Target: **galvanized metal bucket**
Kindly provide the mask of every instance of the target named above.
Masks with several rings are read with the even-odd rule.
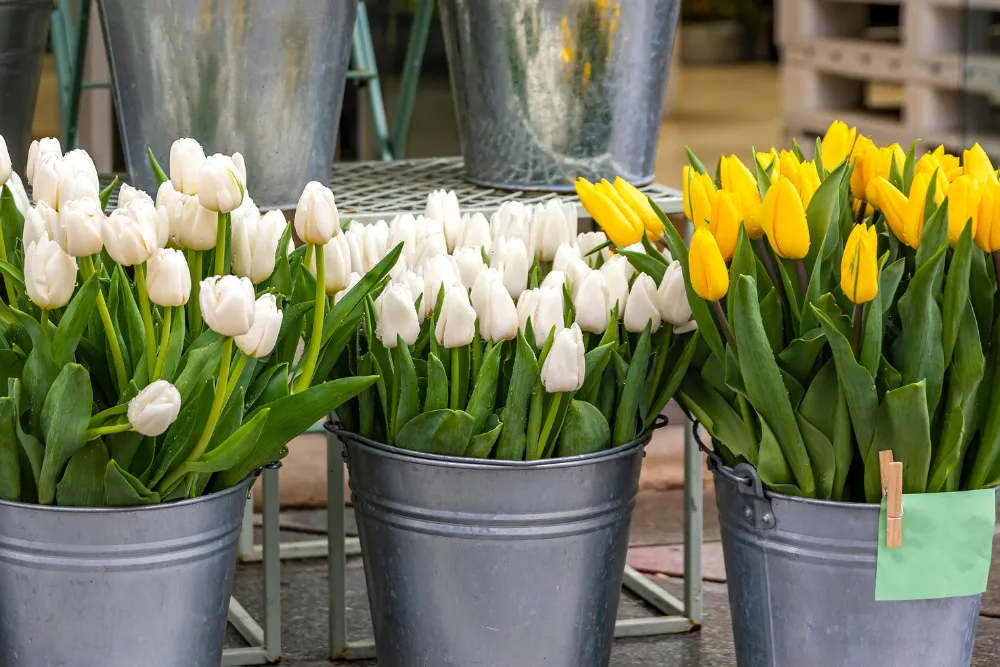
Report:
[[[77,666],[126,667],[219,667],[221,660],[230,594],[235,570],[237,541],[251,477],[236,487],[190,501],[133,508],[61,508],[0,501],[0,665],[7,667]]]
[[[54,6],[54,0],[0,0],[0,134],[6,142],[15,170],[23,176],[27,158],[49,24]]]
[[[680,0],[609,1],[571,0],[443,0],[439,2],[467,176],[471,182],[508,189],[571,191],[578,175],[593,180],[620,176],[640,185],[651,181]]]
[[[416,665],[514,667],[541,665],[548,667],[603,667],[609,662],[628,544],[629,524],[635,501],[643,452],[650,434],[617,448],[591,455],[530,462],[479,460],[422,454],[383,445],[344,431],[335,431],[344,442],[368,588],[379,666],[410,667]]]
[[[297,0],[293,2],[238,0],[98,0],[113,80],[125,156],[132,183],[153,194],[156,184],[145,154],[150,147],[164,166],[172,142],[181,136],[198,139],[209,153],[242,153],[246,161],[249,192],[261,208],[293,208],[307,181],[329,182],[356,13],[356,0]]]
[[[840,667],[855,666],[958,667],[970,665],[982,595],[931,600],[875,602],[875,586],[879,515],[879,505],[809,500],[764,491],[755,470],[745,463],[732,470],[710,455],[709,466],[714,476],[738,667]]]

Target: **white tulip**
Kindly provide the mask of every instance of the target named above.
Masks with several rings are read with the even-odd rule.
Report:
[[[75,259],[64,252],[58,243],[44,236],[36,242],[30,244],[25,250],[24,263],[24,277],[26,291],[29,299],[42,309],[51,310],[65,306],[72,296],[76,283],[77,267]]]
[[[515,304],[503,284],[499,270],[482,267],[478,274],[471,289],[471,302],[478,318],[480,335],[484,339],[497,344],[502,340],[510,340],[517,336],[519,322]]]
[[[22,245],[25,249],[32,243],[44,238],[49,239],[55,239],[58,225],[58,212],[44,202],[40,202],[37,206],[28,209],[24,217],[24,223]]]
[[[345,288],[338,292],[334,296],[334,306],[361,280],[361,275],[356,272],[352,272]]]
[[[501,236],[495,238],[490,254],[490,267],[501,269],[505,286],[512,297],[517,299],[527,286],[528,274],[531,266],[527,249],[523,240],[519,238],[506,239],[508,238]]]
[[[400,254],[394,264],[390,267],[389,274],[390,278],[395,279],[408,270],[409,266],[407,259],[403,254]],[[395,246],[387,246],[387,248],[392,248]]]
[[[98,188],[92,184],[88,176],[82,172],[62,172],[58,183],[57,208],[61,209],[67,202],[76,200],[91,199],[99,204],[100,196]]]
[[[458,267],[462,284],[468,289],[471,289],[484,265],[481,249],[477,247],[459,247],[454,250],[453,256]]]
[[[640,241],[630,245],[623,248],[623,250],[645,255],[647,253],[645,248]]]
[[[609,325],[612,306],[606,278],[600,271],[591,270],[580,280],[574,293],[573,302],[575,314],[575,321],[583,331],[600,334],[605,332]]]
[[[197,196],[189,195],[176,191],[169,182],[165,182],[159,187],[156,203],[160,210],[157,228],[158,245],[163,246],[159,241],[165,230],[179,247],[194,250],[208,250],[215,247],[217,238],[218,214],[201,206]]]
[[[442,189],[434,191],[428,194],[427,202],[424,217],[441,221],[446,239],[448,249],[450,253],[459,244],[463,222],[457,195],[454,191],[446,191]]]
[[[334,295],[346,288],[351,279],[353,265],[348,244],[348,234],[341,234],[334,237],[323,246],[324,258],[324,274],[325,290],[328,295]],[[315,275],[316,270],[315,265],[315,258],[313,258],[310,268]],[[359,274],[364,272],[359,270]]]
[[[584,279],[592,270],[586,262],[581,259],[571,259],[567,265],[566,272],[571,290],[571,295],[575,298],[581,284]]]
[[[279,333],[284,313],[277,308],[275,296],[267,292],[256,299],[253,324],[246,334],[234,336],[234,340],[237,346],[243,353],[251,357],[258,358],[265,357],[270,354],[274,347]]]
[[[484,248],[489,252],[492,242],[492,236],[490,230],[489,223],[483,214],[478,212],[471,215],[466,214],[462,216],[462,230],[458,246],[475,247],[480,246]]]
[[[410,266],[421,266],[434,256],[447,254],[447,243],[439,222],[419,216],[416,221],[417,234],[415,247],[412,255],[408,258]]]
[[[10,177],[13,170],[13,166],[6,142],[1,134],[0,136],[0,184],[5,184]]]
[[[605,261],[610,258],[610,249],[607,247],[592,255],[587,256],[593,249],[607,242],[607,236],[602,232],[586,232],[578,234],[576,243],[581,255],[588,264],[592,267],[596,265],[598,255],[602,256]]]
[[[356,221],[352,221],[343,233],[349,252],[351,266],[362,273],[367,272],[366,243],[367,229],[365,225]]]
[[[298,201],[294,216],[294,227],[297,235],[303,242],[321,245],[325,244],[334,236],[340,233],[340,218],[333,193],[329,188],[316,181],[312,181],[306,185]]]
[[[657,288],[654,280],[648,274],[642,273],[636,277],[629,293],[624,312],[624,323],[627,330],[634,333],[642,332],[648,323],[651,323],[651,333],[655,333],[660,326],[661,320],[658,305]]]
[[[661,252],[661,253],[666,260],[667,260],[668,264],[672,263],[674,260],[668,248],[665,247]]]
[[[672,325],[674,333],[685,333],[697,329],[697,324],[692,318],[692,311],[687,296],[682,269],[678,261],[673,261],[667,268],[657,291],[657,304],[662,319]]]
[[[88,198],[65,202],[58,213],[57,224],[55,230],[55,239],[67,254],[76,257],[82,257],[92,255],[101,251],[103,244],[101,236],[101,226],[105,217],[99,202]]]
[[[146,262],[158,247],[155,213],[151,221],[146,215],[139,214],[134,207],[114,210],[111,215],[102,221],[101,234],[105,248],[112,259],[125,266],[129,266]]]
[[[471,343],[475,336],[476,312],[470,303],[468,293],[462,285],[454,285],[445,290],[445,295],[441,310],[438,314],[434,333],[438,344],[447,349],[455,348]]]
[[[70,175],[79,176],[83,176],[95,192],[99,192],[100,188],[99,179],[96,167],[92,159],[86,151],[82,149],[76,149],[70,151],[61,157],[59,171],[63,177]],[[75,199],[80,197],[68,197],[67,201],[71,199]]]
[[[584,384],[586,370],[585,349],[581,328],[575,323],[571,328],[561,330],[557,335],[542,367],[540,377],[543,386],[547,392],[551,393],[576,391]]]
[[[169,155],[169,174],[172,187],[179,192],[188,195],[197,195],[199,191],[199,174],[206,161],[206,156],[203,148],[197,140],[190,138],[181,138],[173,142]]]
[[[156,209],[151,199],[136,198],[126,206],[120,206],[118,210],[123,210],[132,218],[153,230],[157,248],[166,246],[170,230],[166,220],[159,217]]]
[[[574,244],[568,244],[564,243],[559,246],[552,261],[552,268],[555,270],[566,272],[571,261],[575,259],[579,260],[583,258],[580,249]]]
[[[540,301],[540,289],[536,288],[523,291],[516,301],[516,310],[518,318],[518,325],[521,332],[525,333],[528,320],[534,318]]]
[[[199,299],[201,312],[205,323],[214,331],[224,336],[237,336],[246,334],[254,323],[255,307],[254,288],[249,279],[230,275],[212,276],[201,281]]]
[[[26,178],[29,184],[34,183],[37,168],[42,164],[54,159],[57,160],[62,158],[62,151],[59,139],[50,137],[32,141],[29,150],[26,168]]]
[[[376,335],[386,348],[397,348],[397,336],[401,337],[407,345],[414,345],[420,332],[420,325],[411,294],[407,285],[395,283],[387,286],[375,301],[377,320]]]
[[[127,416],[130,424],[135,431],[146,436],[158,436],[165,432],[176,419],[181,408],[181,395],[174,385],[165,380],[158,380],[151,383],[141,390],[128,404]]]
[[[629,280],[632,268],[627,259],[620,255],[614,255],[599,269],[606,277],[612,309],[617,304],[619,318],[623,317],[629,293]]]
[[[29,158],[29,169],[33,176],[28,180],[32,185],[32,199],[35,204],[42,202],[57,210],[59,203],[59,192],[60,174],[58,170],[61,158],[53,153],[41,153],[33,166]]]
[[[172,307],[181,306],[187,303],[190,295],[191,287],[190,270],[182,251],[173,249],[160,248],[151,256],[146,265],[146,284],[149,300],[156,304],[165,307]]]
[[[531,222],[533,212],[532,208],[518,201],[509,200],[502,203],[490,218],[490,231],[494,241],[501,236],[511,239],[518,238],[526,242],[530,240]]]
[[[205,160],[198,172],[198,191],[197,196],[202,207],[217,213],[228,213],[238,208],[242,203],[246,193],[245,176],[244,171],[240,169],[232,157],[221,154],[214,154]]]
[[[369,271],[385,257],[387,251],[388,227],[384,220],[379,220],[376,222],[366,226],[366,231],[364,241],[364,248],[365,272]]]
[[[24,187],[20,178],[16,172],[12,171],[10,176],[6,184],[12,194],[15,205],[19,212],[24,216],[32,203],[27,195]]]
[[[531,237],[533,242],[533,252],[538,254],[541,260],[550,262],[554,259],[560,245],[573,243],[576,239],[577,221],[577,214],[575,205],[565,204],[558,198],[553,198],[542,204],[535,205],[533,213]]]
[[[424,299],[428,301],[428,308],[433,310],[442,288],[446,291],[454,285],[462,285],[461,276],[459,269],[454,257],[447,255],[436,255],[425,262],[420,268],[424,283]]]
[[[417,233],[415,220],[412,214],[406,213],[402,213],[396,215],[389,224],[386,245],[389,249],[396,247],[399,243],[403,243],[403,248],[400,256],[405,259],[408,263],[412,261],[416,249],[417,239]]]
[[[423,298],[424,290],[424,278],[419,274],[410,270],[405,270],[391,280],[395,284],[399,284],[407,286],[415,305],[419,297],[420,305],[418,311],[419,321],[423,321],[429,313],[432,304],[429,299]]]
[[[525,331],[527,320],[531,319],[536,347],[541,348],[554,327],[557,333],[565,328],[563,293],[561,288],[542,287],[536,290],[526,290],[518,300],[517,309],[520,330]]]
[[[134,188],[127,184],[122,184],[118,194],[117,207],[122,208],[128,206],[131,202],[142,199],[152,204],[154,203],[153,199],[144,191]],[[171,181],[167,181],[162,185],[168,185]],[[159,190],[158,197],[159,199]]]
[[[541,287],[548,287],[562,290],[564,286],[568,286],[568,277],[566,273],[562,271],[553,270],[544,278],[540,286]]]
[[[236,275],[247,277],[256,285],[268,279],[274,271],[278,246],[287,226],[284,216],[280,211],[270,211],[262,216],[255,207],[237,219],[234,214],[232,227],[231,254],[232,270]],[[331,271],[328,263],[327,272]]]

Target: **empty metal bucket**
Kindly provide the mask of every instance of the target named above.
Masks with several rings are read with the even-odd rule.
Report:
[[[191,501],[131,508],[70,508],[0,502],[0,665],[7,667],[216,667],[220,664],[243,511],[252,477],[232,488]]]
[[[27,158],[49,24],[54,6],[53,0],[0,0],[0,135],[5,139],[15,170],[23,176]]]
[[[522,462],[468,459],[422,454],[383,445],[343,431],[334,431],[344,442],[372,612],[379,667],[412,667],[416,665],[514,667],[603,667],[609,663],[628,544],[630,518],[634,506],[644,447],[650,435],[605,452],[563,459]]]
[[[570,191],[578,175],[593,180],[619,176],[640,185],[651,181],[680,0],[440,0],[440,9],[467,177],[472,182],[501,188]]]
[[[171,143],[180,136],[198,139],[209,154],[241,152],[246,160],[248,188],[258,207],[292,209],[307,181],[329,182],[356,13],[356,0],[255,1],[251,0],[98,0],[115,91],[125,156],[132,183],[153,194],[156,184],[145,153],[151,147],[165,169]]]
[[[875,602],[875,587],[879,513],[879,505],[809,500],[763,491],[759,477],[749,465],[739,464],[735,471],[709,459],[714,476],[738,667],[852,667],[859,666],[958,667],[970,665],[982,596],[910,601]]]

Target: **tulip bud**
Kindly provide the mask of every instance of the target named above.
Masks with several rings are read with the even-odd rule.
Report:
[[[565,272],[553,270],[544,278],[540,286],[541,287],[553,288],[562,290],[564,286],[569,286],[568,276]]]
[[[453,255],[459,271],[461,282],[467,289],[471,289],[484,264],[480,248],[457,247],[454,251]]]
[[[436,255],[425,262],[420,268],[424,282],[423,294],[429,309],[433,309],[437,301],[438,295],[443,287],[446,291],[455,284],[462,285],[461,275],[458,266],[454,257],[447,255]]]
[[[443,189],[434,191],[428,194],[427,202],[424,217],[439,220],[442,224],[446,240],[448,251],[452,252],[459,243],[462,230],[462,217],[456,193],[452,190],[447,192]]]
[[[294,217],[294,225],[296,233],[303,242],[321,245],[326,243],[334,236],[340,233],[340,218],[333,193],[329,188],[313,180],[306,185],[298,201]]]
[[[420,300],[420,305],[418,311],[418,317],[421,322],[427,317],[433,304],[431,300],[424,296],[424,278],[416,272],[409,270],[404,270],[392,280],[393,283],[407,286],[410,291],[411,296],[415,306],[418,299]]]
[[[287,226],[284,216],[280,211],[271,211],[261,216],[256,207],[252,207],[239,217],[234,213],[232,219],[231,259],[233,272],[239,276],[247,277],[256,285],[268,279],[274,271],[278,246]],[[330,253],[326,253],[327,294],[333,294],[344,286],[350,272],[348,266],[342,281],[332,281],[337,288],[331,291],[331,274],[335,272],[331,266]]]
[[[361,279],[361,275],[356,272],[352,272],[345,288],[338,292],[334,296],[334,305],[336,305],[353,287],[359,283]]]
[[[527,249],[523,241],[519,238],[507,239],[505,236],[495,237],[490,254],[490,268],[501,268],[504,284],[512,298],[517,299],[527,286],[528,275],[530,268],[530,263]]]
[[[863,223],[854,226],[846,242],[841,264],[841,287],[847,297],[855,304],[865,303],[875,298],[878,290],[878,242],[877,231],[874,226],[868,227]]]
[[[26,178],[29,184],[34,184],[35,177],[37,168],[42,164],[54,159],[56,160],[61,159],[62,155],[61,145],[58,139],[50,137],[32,141],[29,151],[26,169]]]
[[[860,135],[856,139],[851,155],[854,165],[851,177],[851,189],[854,196],[859,199],[866,200],[870,181],[876,176],[876,166],[878,149],[868,136]]]
[[[518,238],[526,242],[530,237],[530,225],[533,212],[532,208],[517,201],[510,200],[503,202],[490,218],[491,235],[494,240],[501,236],[511,239]]]
[[[24,223],[22,245],[25,249],[31,244],[43,238],[54,239],[57,235],[56,230],[59,224],[57,211],[49,206],[43,201],[33,208],[29,208],[24,217]]]
[[[585,277],[591,273],[592,269],[588,266],[586,262],[580,259],[572,259],[569,263],[566,270],[566,276],[570,286],[572,295],[575,297],[580,288],[582,282]]]
[[[350,281],[353,268],[361,268],[353,266],[350,249],[348,244],[349,234],[339,234],[331,239],[328,243],[322,246],[324,254],[324,268],[325,290],[328,295],[334,295],[346,288]],[[310,265],[310,270],[316,275],[315,258],[313,258]]]
[[[163,434],[177,418],[181,408],[181,395],[175,386],[166,380],[158,380],[151,383],[144,388],[129,402],[127,412],[128,420],[134,430],[142,435],[154,437]]]
[[[728,192],[723,191],[718,194],[713,207],[709,227],[719,246],[724,258],[728,261],[733,256],[739,235],[740,223],[740,215],[735,196]]]
[[[365,226],[363,250],[364,271],[368,272],[383,259],[387,251],[388,227],[384,220],[380,220],[372,224]]]
[[[159,248],[149,259],[146,265],[146,287],[150,301],[164,307],[174,307],[181,306],[187,303],[190,295],[191,285],[190,270],[182,251],[174,249]]]
[[[980,193],[980,182],[971,176],[963,175],[956,178],[951,184],[947,191],[948,207],[948,234],[951,247],[955,247],[966,224],[972,224],[972,235],[976,236]],[[992,182],[987,179],[985,182]]]
[[[201,281],[199,298],[201,312],[205,323],[214,331],[224,336],[239,336],[247,333],[253,324],[255,312],[254,288],[249,279],[230,275],[212,276]]]
[[[609,326],[612,307],[606,276],[602,272],[595,270],[590,270],[583,276],[575,287],[573,294],[573,304],[575,312],[575,322],[584,331],[595,333],[604,333]]]
[[[691,284],[695,293],[703,299],[710,301],[716,301],[726,295],[729,285],[729,277],[726,265],[715,239],[707,229],[696,229],[693,235],[689,252],[689,269]]]
[[[667,267],[657,292],[657,305],[661,316],[664,321],[673,325],[673,332],[678,334],[688,332],[697,328],[697,324],[692,317],[692,310],[686,294],[683,273],[679,261],[674,261]]]
[[[946,177],[949,182],[953,180],[964,171],[959,159],[957,156],[947,153],[943,145],[939,145],[932,153],[939,162],[943,169]]]
[[[101,236],[107,252],[115,261],[124,266],[130,266],[146,262],[158,247],[155,214],[150,218],[144,211],[130,207],[113,211],[111,215],[102,221]]]
[[[147,201],[150,204],[154,204],[153,199],[145,192],[132,187],[126,183],[121,185],[118,195],[117,206],[121,208],[127,207],[131,202],[139,200]],[[167,185],[170,181],[165,181],[163,185]]]
[[[596,186],[582,177],[577,179],[574,186],[581,203],[594,220],[614,243],[620,247],[630,245],[640,238],[644,231],[641,222],[630,210],[624,210],[615,202],[621,198],[611,185],[603,186],[599,182]]]
[[[248,332],[234,337],[237,347],[246,355],[255,358],[263,358],[270,354],[274,347],[280,330],[283,317],[283,313],[277,308],[275,296],[269,292],[260,296],[255,302],[253,324]]]
[[[848,127],[843,121],[837,120],[831,124],[821,142],[822,160],[826,171],[833,171],[852,151],[857,135],[857,127]]]
[[[632,184],[617,175],[614,182],[614,188],[624,202],[640,219],[650,239],[660,238],[663,232],[663,224],[650,203],[648,197]]]
[[[82,176],[92,190],[99,193],[100,185],[96,167],[92,159],[84,149],[74,149],[65,154],[60,161],[58,170],[62,177],[73,176]],[[66,201],[79,198],[75,196],[68,196]]]
[[[617,305],[619,319],[623,316],[629,293],[629,280],[634,269],[623,255],[614,255],[599,269],[605,276],[608,288],[610,303],[612,309]]]
[[[683,181],[683,203],[685,215],[695,224],[707,224],[711,217],[712,203],[717,193],[710,177],[706,174],[698,174],[691,166],[684,166],[682,175]]]
[[[542,287],[536,290],[526,290],[518,300],[517,309],[520,330],[525,331],[527,320],[531,318],[536,347],[541,348],[553,328],[558,332],[565,328],[563,293],[561,288]]]
[[[559,246],[552,261],[552,270],[566,272],[570,262],[575,259],[580,260],[582,256],[580,249],[576,244],[564,243]]]
[[[492,243],[492,237],[490,231],[489,223],[483,214],[478,212],[471,215],[466,214],[462,216],[462,230],[458,245],[468,247],[483,247],[488,253]]]
[[[214,154],[205,160],[198,172],[198,191],[197,196],[201,206],[211,211],[219,213],[228,213],[238,208],[242,203],[246,193],[245,176],[232,157],[220,154]]]
[[[395,248],[399,243],[403,243],[403,248],[400,257],[405,259],[408,263],[412,261],[416,248],[416,229],[415,220],[412,214],[406,213],[402,213],[396,215],[389,224],[386,245],[387,248]]]
[[[551,347],[541,370],[540,377],[541,382],[546,391],[551,393],[576,391],[582,387],[586,373],[585,348],[581,328],[575,323],[573,326],[558,332]]]
[[[425,263],[435,256],[447,254],[447,246],[445,237],[439,222],[431,219],[427,219],[422,216],[418,216],[416,223],[417,232],[415,249],[408,261],[411,266],[419,266]]]
[[[61,209],[68,202],[89,199],[99,202],[99,192],[97,188],[93,186],[85,174],[81,173],[72,174],[68,173],[61,176],[58,185],[57,208]]]
[[[984,186],[980,202],[978,221],[975,237],[976,244],[985,252],[995,252],[1000,251],[1000,184],[988,182]]]
[[[739,159],[736,155],[731,155],[727,158],[722,158],[720,165],[720,178],[722,189],[735,195],[748,236],[753,239],[760,238],[764,233],[760,220],[762,202],[756,178]]]
[[[420,325],[409,288],[404,284],[389,284],[376,300],[375,305],[378,320],[376,334],[378,338],[386,348],[397,348],[397,336],[401,337],[408,345],[414,345],[420,333]]]
[[[215,248],[217,237],[218,214],[200,205],[198,197],[176,192],[164,182],[159,189],[157,203],[163,213],[159,214],[157,229],[158,244],[163,231],[168,230],[170,235],[179,247],[194,250],[207,250]]]
[[[103,246],[101,235],[101,226],[105,216],[99,202],[92,199],[82,199],[65,202],[58,215],[54,238],[67,254],[76,257],[84,257],[100,252]]]
[[[592,267],[596,265],[598,255],[602,256],[605,262],[611,257],[610,249],[606,247],[598,252],[591,255],[587,254],[597,247],[606,243],[608,240],[607,236],[602,232],[585,232],[578,234],[577,238],[576,245],[581,257]]]
[[[772,146],[769,151],[758,151],[754,154],[756,159],[761,164],[768,176],[773,181],[779,174],[779,158],[776,149]]]
[[[27,195],[21,180],[17,173],[12,171],[10,176],[6,184],[10,190],[16,207],[22,216],[26,215],[28,209],[30,208],[31,202]],[[3,185],[0,185],[1,190]]]
[[[6,142],[1,134],[0,137],[0,185],[5,184],[10,177],[13,170],[11,158],[9,154]]]
[[[963,152],[964,173],[976,181],[981,185],[991,182],[996,183],[998,179],[994,168],[988,156],[982,146],[977,142],[970,149]],[[951,199],[949,196],[949,206],[951,206]]]
[[[537,253],[542,261],[553,261],[560,245],[573,243],[577,233],[577,218],[576,207],[571,204],[565,204],[557,198],[547,200],[546,204],[538,204],[534,209],[531,222],[531,237],[534,247],[529,250],[530,254]]]
[[[878,190],[875,184],[878,177],[888,180],[892,172],[892,164],[894,163],[901,174],[906,160],[906,155],[898,143],[887,147],[877,148],[873,155],[868,176],[868,183],[865,200],[880,210],[882,205],[878,197]]]
[[[76,283],[77,266],[74,258],[66,254],[57,242],[44,237],[31,244],[25,249],[24,266],[24,277],[27,296],[33,303],[46,311],[66,306],[72,296]]]
[[[792,259],[800,259],[806,256],[810,246],[809,229],[800,195],[789,180],[779,176],[767,192],[762,205],[761,222],[773,250],[781,257]]]
[[[478,318],[480,335],[483,339],[496,343],[516,337],[518,330],[518,316],[515,303],[503,285],[502,276],[498,270],[482,267],[475,280],[471,292],[471,302]]]
[[[198,195],[200,172],[206,161],[206,157],[203,147],[193,138],[182,138],[174,141],[171,147],[169,157],[169,174],[172,187],[179,192],[191,196]]]
[[[660,325],[660,315],[658,307],[658,298],[656,284],[650,276],[644,273],[638,275],[633,283],[627,300],[623,319],[626,329],[631,332],[638,333],[643,331],[647,324],[651,322],[651,332],[656,332]]]

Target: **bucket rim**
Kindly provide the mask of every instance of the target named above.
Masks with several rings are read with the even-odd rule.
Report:
[[[784,501],[801,503],[810,505],[834,508],[851,509],[880,510],[880,504],[825,500],[795,496],[783,494],[762,488],[765,498],[773,500],[775,499]],[[715,484],[718,485],[720,481],[735,486],[740,483],[728,478],[710,465],[709,468],[715,479]]]
[[[259,474],[255,471],[239,483],[229,488],[194,498],[175,502],[119,507],[70,507],[27,503],[16,501],[0,500],[0,508],[9,507],[14,509],[69,514],[108,515],[138,512],[153,512],[167,509],[184,507],[216,500],[238,492],[246,492],[246,488],[255,480]]]
[[[561,458],[540,459],[535,461],[514,461],[447,456],[408,450],[372,440],[348,430],[338,428],[335,422],[329,420],[324,423],[324,427],[327,432],[350,441],[356,446],[375,451],[381,456],[403,461],[416,461],[423,464],[456,469],[491,470],[529,470],[563,468],[572,467],[621,458],[631,455],[635,449],[643,449],[651,439],[655,427],[648,429],[631,441],[614,448],[593,453]]]

